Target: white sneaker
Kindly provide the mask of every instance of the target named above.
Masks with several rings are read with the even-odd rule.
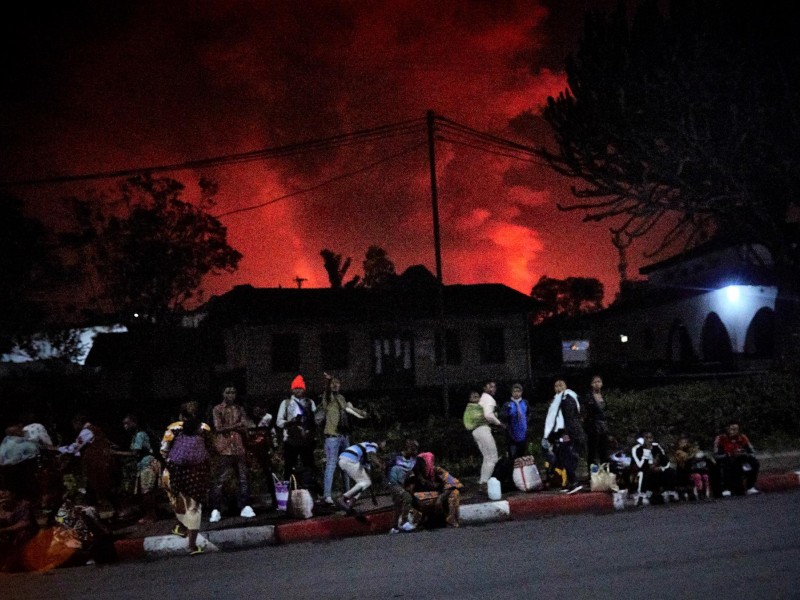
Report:
[[[328,496],[329,497],[325,497],[322,502],[326,505],[329,506],[334,506],[335,504],[334,499],[333,501],[332,497]]]
[[[723,490],[722,492],[722,496],[725,497],[729,497],[731,496],[731,492],[728,490]]]
[[[210,516],[209,521],[211,523],[215,523],[220,521],[221,519],[221,515],[218,509],[213,509]]]
[[[248,505],[243,508],[240,514],[241,517],[247,518],[251,518],[256,516],[255,513],[252,508]]]
[[[746,492],[749,495],[753,495],[758,494],[761,492],[759,490],[754,487],[750,487]]]
[[[410,522],[406,522],[399,528],[403,531],[406,532],[410,532],[416,530],[416,526]]]
[[[389,534],[396,534],[400,533],[400,530],[396,528],[393,528],[389,530]]]

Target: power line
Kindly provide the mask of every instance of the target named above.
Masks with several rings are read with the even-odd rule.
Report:
[[[364,142],[424,132],[424,119],[418,118],[405,121],[323,138],[253,151],[169,164],[84,174],[56,176],[46,178],[0,182],[0,187],[25,186],[65,183],[93,180],[130,177],[138,174],[198,169],[261,160],[288,157],[307,152],[338,148]]]
[[[510,158],[543,166],[547,166],[546,163],[540,160],[534,160],[534,159],[499,151],[493,150],[487,147],[469,143],[468,142],[449,138],[445,136],[438,136],[437,140],[456,145],[472,148],[490,154],[498,156]]]
[[[449,127],[471,135],[479,139],[494,143],[507,148],[534,155],[538,155],[537,149],[532,147],[521,144],[495,135],[480,131],[462,124],[443,117],[438,117],[438,120],[442,122],[444,127]]]
[[[410,146],[399,152],[385,157],[358,169],[341,174],[328,179],[315,185],[292,192],[255,205],[235,209],[214,215],[217,219],[239,213],[255,210],[275,203],[279,201],[310,192],[337,181],[368,171],[384,163],[409,153],[414,150],[426,144],[426,142],[420,142],[420,143]]]

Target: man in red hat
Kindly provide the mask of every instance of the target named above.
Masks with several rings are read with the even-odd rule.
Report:
[[[299,459],[314,478],[316,471],[314,458],[315,442],[315,423],[314,414],[316,410],[315,402],[306,396],[306,386],[302,375],[297,375],[291,383],[291,397],[283,401],[278,410],[276,422],[277,427],[283,430],[284,464],[284,479],[288,480],[295,470]]]

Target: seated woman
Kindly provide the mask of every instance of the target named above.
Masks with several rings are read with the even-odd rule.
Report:
[[[61,562],[64,566],[113,562],[115,555],[112,533],[101,520],[97,508],[89,502],[87,493],[83,489],[73,488],[66,494],[63,503],[57,512],[48,553],[56,564]]]
[[[411,473],[405,481],[404,486],[406,493],[399,498],[401,520],[398,524],[400,528],[407,531],[415,528],[413,521],[414,514],[411,509],[418,512],[422,519],[430,525],[434,524],[439,517],[443,517],[445,525],[449,527],[459,527],[460,494],[463,484],[442,467],[435,464],[435,458],[433,454],[428,452],[418,454],[416,463]],[[405,524],[412,523],[411,527]]]

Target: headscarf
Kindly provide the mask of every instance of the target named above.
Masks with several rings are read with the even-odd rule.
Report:
[[[435,461],[433,453],[430,452],[418,453],[417,458],[421,460],[425,468],[423,474],[427,479],[432,480],[434,476],[434,461]]]

